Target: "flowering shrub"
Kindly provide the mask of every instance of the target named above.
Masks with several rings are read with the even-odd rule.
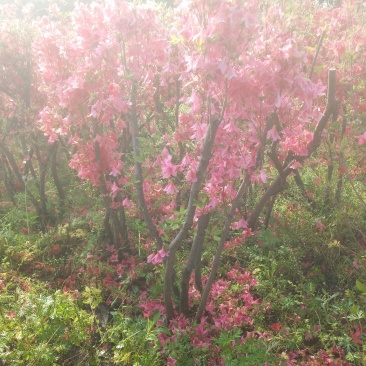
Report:
[[[365,16],[361,2],[345,0],[338,6],[328,7],[311,0],[259,2],[254,0],[192,0],[180,2],[173,10],[155,3],[100,0],[88,4],[78,3],[70,13],[62,13],[57,5],[32,13],[32,5],[20,11],[15,4],[0,7],[0,107],[1,111],[0,146],[0,195],[8,200],[0,208],[2,224],[0,253],[4,272],[21,283],[22,291],[28,292],[28,282],[17,279],[30,274],[63,292],[77,304],[93,318],[97,309],[106,307],[107,319],[114,317],[118,330],[110,332],[97,358],[113,354],[118,363],[159,362],[182,363],[189,352],[195,364],[269,363],[280,354],[280,363],[363,362],[363,299],[350,287],[363,281],[365,238],[364,211],[365,155]],[[108,321],[100,327],[90,324],[89,333],[102,337]],[[0,294],[11,288],[8,275],[1,277]],[[84,218],[84,228],[71,228],[75,215]],[[335,325],[338,316],[348,325],[343,335]],[[151,359],[142,354],[152,344],[156,352]],[[343,307],[335,308],[340,293],[348,300]],[[310,313],[323,313],[326,325]],[[142,344],[138,352],[134,352],[132,339]],[[8,320],[17,316],[17,311],[9,308]],[[120,307],[126,313],[111,314]],[[133,319],[140,319],[134,329]]]

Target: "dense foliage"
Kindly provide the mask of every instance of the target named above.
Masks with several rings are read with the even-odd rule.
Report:
[[[44,0],[24,7],[13,3],[0,7],[0,107],[1,111],[0,140],[1,209],[0,246],[0,333],[0,359],[3,365],[103,364],[144,365],[359,365],[365,364],[366,224],[365,157],[366,65],[366,10],[361,1],[345,1],[327,6],[311,1],[184,1],[174,9],[158,3],[133,3],[106,0],[72,6],[66,1],[59,7]]]

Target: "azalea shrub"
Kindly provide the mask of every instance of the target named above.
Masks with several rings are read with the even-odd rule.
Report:
[[[274,363],[285,364],[343,364],[364,362],[363,335],[364,319],[362,293],[366,225],[365,166],[365,12],[362,2],[347,0],[327,6],[316,1],[262,2],[251,0],[181,1],[174,9],[161,3],[137,3],[103,0],[87,3],[52,5],[45,7],[8,4],[1,7],[0,61],[0,108],[2,112],[0,136],[0,174],[5,186],[0,187],[2,223],[1,234],[2,271],[32,276],[80,300],[79,306],[93,317],[100,303],[107,307],[106,323],[91,331],[104,350],[94,358],[114,355],[115,362],[167,362],[171,365],[185,362],[187,353],[192,355],[192,364],[240,364],[246,357],[250,364]],[[132,352],[132,342],[119,343],[118,338],[126,336],[141,344],[141,352]],[[336,318],[344,319],[345,335],[336,329]],[[156,351],[150,360],[144,353],[151,343]],[[324,326],[311,314],[312,310],[326,319]],[[347,307],[339,307],[339,298],[348,298]],[[132,335],[146,331],[146,341]],[[136,327],[131,319],[140,319]]]
[[[286,186],[287,176],[294,175],[301,181],[298,170],[318,148],[328,122],[336,126],[342,103],[346,106],[348,89],[340,89],[336,83],[336,69],[314,71],[315,62],[324,63],[325,57],[317,59],[323,37],[319,41],[316,55],[307,52],[308,41],[314,46],[316,42],[301,35],[296,39],[285,20],[285,14],[280,7],[261,7],[254,2],[228,2],[206,5],[198,1],[180,5],[177,14],[168,10],[163,18],[159,13],[159,7],[121,3],[78,5],[69,20],[57,20],[57,8],[52,8],[54,20],[49,17],[42,17],[40,33],[34,43],[34,51],[41,66],[35,71],[41,83],[39,90],[48,96],[37,123],[52,144],[66,138],[74,151],[69,164],[81,177],[100,190],[106,210],[106,229],[110,234],[109,239],[117,245],[120,261],[123,249],[129,246],[125,216],[142,217],[157,252],[148,259],[155,263],[165,260],[164,298],[168,319],[175,317],[172,296],[177,251],[191,241],[192,245],[186,266],[180,279],[182,291],[180,308],[186,309],[187,283],[193,268],[200,260],[201,248],[210,224],[221,227],[214,262],[196,316],[197,321],[202,317],[211,287],[217,272],[222,250],[232,229],[241,230],[243,241],[257,229],[261,213]],[[257,197],[249,197],[254,185]],[[306,67],[313,59],[310,72],[305,72]],[[358,105],[363,99],[352,99]],[[315,27],[311,35],[318,33]]]

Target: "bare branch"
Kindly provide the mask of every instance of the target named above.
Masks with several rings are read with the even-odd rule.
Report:
[[[137,84],[134,79],[132,83],[131,98],[130,124],[135,163],[134,164],[135,168],[137,196],[139,207],[151,236],[152,236],[155,241],[157,249],[160,250],[163,246],[163,242],[152,219],[147,206],[144,193],[143,186],[144,179],[143,178],[142,166],[140,161],[140,151],[138,139],[138,121],[137,117],[136,104]]]
[[[309,79],[311,80],[313,73],[314,69],[319,53],[320,50],[325,36],[325,32],[323,29],[323,31],[318,42],[316,52],[312,63],[311,68],[309,75]]]

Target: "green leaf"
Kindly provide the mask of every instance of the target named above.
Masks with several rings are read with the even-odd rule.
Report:
[[[353,304],[350,310],[350,313],[353,314],[353,315],[358,313],[360,309],[359,306],[358,306],[355,304]]]
[[[366,286],[362,283],[360,281],[356,280],[356,287],[364,294],[366,294]]]

